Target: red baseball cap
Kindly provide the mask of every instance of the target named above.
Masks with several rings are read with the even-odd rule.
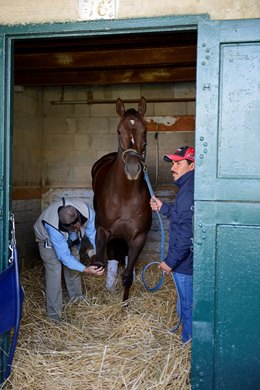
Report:
[[[195,161],[195,149],[192,147],[186,146],[182,146],[176,150],[174,154],[167,154],[163,155],[163,157],[164,161],[168,162],[185,160]]]

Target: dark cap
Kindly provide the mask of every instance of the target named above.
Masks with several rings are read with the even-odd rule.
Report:
[[[167,154],[163,155],[163,157],[164,161],[169,162],[175,161],[188,160],[194,162],[195,160],[195,149],[192,147],[186,146],[182,146],[176,150],[174,154]]]

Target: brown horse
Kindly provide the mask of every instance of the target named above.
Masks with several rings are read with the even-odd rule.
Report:
[[[146,129],[143,118],[146,111],[146,100],[142,97],[139,102],[138,111],[132,108],[125,111],[124,103],[118,97],[116,105],[116,110],[121,119],[117,128],[118,138],[118,152],[109,153],[98,160],[92,167],[92,185],[94,193],[94,206],[96,213],[96,257],[95,264],[105,266],[107,260],[115,259],[122,263],[128,255],[127,265],[122,274],[122,282],[124,289],[123,301],[128,299],[130,288],[133,282],[133,272],[136,261],[145,243],[147,234],[151,226],[152,217],[149,202],[150,196],[148,188],[144,179],[143,168],[145,160],[146,144]]]

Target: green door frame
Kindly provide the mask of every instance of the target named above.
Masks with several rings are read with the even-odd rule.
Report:
[[[260,284],[260,264],[259,260],[260,244],[260,176],[258,159],[260,147],[259,124],[259,109],[260,19],[241,19],[243,20],[203,21],[198,28],[196,97],[196,146],[194,244],[193,303],[192,366],[192,388],[203,390],[240,389],[254,390],[260,386],[260,362],[259,358],[260,342],[259,290]]]
[[[1,146],[0,151],[0,251],[1,255],[0,260],[0,271],[4,270],[8,265],[9,253],[9,241],[10,237],[9,224],[11,205],[11,182],[12,146],[12,122],[13,112],[12,108],[13,96],[13,47],[15,41],[23,39],[32,39],[62,37],[62,38],[71,37],[96,36],[105,35],[145,33],[189,30],[197,31],[199,23],[204,20],[208,20],[208,15],[186,15],[182,16],[177,16],[153,18],[128,19],[114,20],[102,20],[70,23],[18,25],[10,26],[0,26],[0,142]],[[3,347],[7,352],[8,344],[8,334]]]
[[[228,171],[223,161],[236,160],[234,150],[230,158],[224,139],[232,139],[229,111],[223,113],[220,109],[222,103],[221,96],[229,109],[229,99],[224,93],[232,90],[225,83],[219,87],[220,73],[223,77],[229,73],[228,60],[233,59],[228,55],[223,55],[227,62],[221,67],[220,54],[226,52],[229,44],[233,53],[232,45],[259,44],[259,20],[227,21],[210,21],[207,15],[187,16],[116,20],[34,25],[0,26],[0,141],[1,145],[0,154],[0,271],[7,267],[8,262],[9,230],[12,148],[12,139],[13,43],[17,40],[22,39],[89,36],[144,33],[191,30],[198,31],[198,43],[196,125],[196,150],[197,156],[195,180],[194,273],[194,297],[192,363],[192,382],[195,388],[203,390],[226,388],[240,388],[242,372],[232,365],[232,373],[237,377],[227,378],[225,357],[228,354],[233,356],[232,364],[240,360],[239,347],[243,346],[244,368],[248,374],[243,379],[243,388],[248,388],[258,376],[251,372],[259,361],[253,338],[256,332],[255,316],[251,322],[251,334],[247,335],[247,346],[240,342],[240,337],[236,338],[237,346],[233,351],[226,333],[233,341],[232,326],[222,320],[231,312],[218,302],[226,302],[224,272],[235,273],[231,267],[234,255],[234,247],[236,243],[238,264],[244,261],[243,271],[247,270],[248,282],[246,288],[251,282],[252,261],[259,267],[259,262],[253,249],[259,248],[259,209],[259,175],[240,175],[236,164],[229,164]],[[247,304],[255,305],[257,298],[255,276],[253,287],[247,291]],[[232,290],[241,292],[237,282],[245,280],[245,271],[242,278],[234,278]],[[245,314],[243,321],[239,320],[240,329],[246,330],[247,318]],[[240,81],[247,68],[240,63]],[[243,237],[246,233],[248,238],[239,248],[239,237]],[[240,139],[244,134],[239,123],[236,129],[240,129]],[[250,124],[252,128],[258,128],[252,118]],[[238,143],[239,150],[244,153],[244,145]],[[232,241],[232,245],[227,245],[226,236]],[[257,159],[253,167],[257,172]],[[257,63],[252,54],[252,64]],[[232,261],[225,261],[228,254]],[[234,309],[232,320],[236,319]]]

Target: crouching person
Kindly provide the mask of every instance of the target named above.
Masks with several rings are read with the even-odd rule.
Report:
[[[46,306],[47,316],[52,320],[59,322],[61,317],[63,303],[62,294],[62,271],[63,273],[67,291],[70,300],[76,299],[82,297],[82,282],[81,277],[82,273],[100,276],[104,274],[104,269],[92,265],[86,266],[79,261],[79,252],[82,239],[85,236],[89,239],[95,251],[95,215],[94,210],[81,199],[71,198],[64,198],[55,202],[43,211],[34,224],[34,230],[39,249],[40,255],[43,261],[45,269],[45,280]]]

